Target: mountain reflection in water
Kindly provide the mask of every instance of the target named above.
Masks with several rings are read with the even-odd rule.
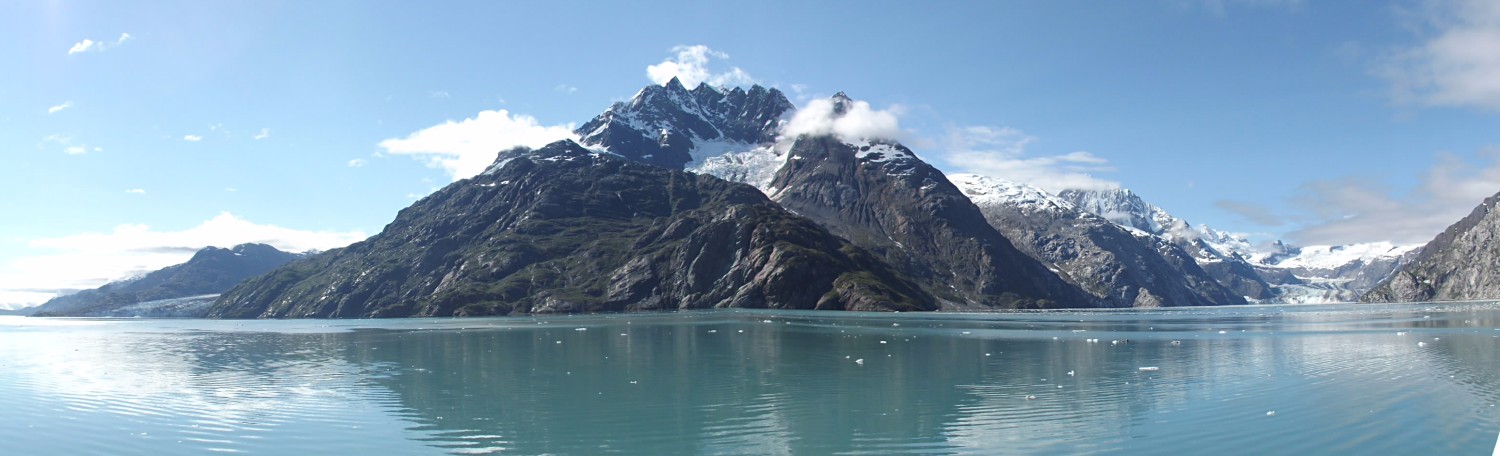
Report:
[[[1273,306],[1158,310],[978,314],[719,311],[511,318],[332,321],[267,321],[0,319],[0,446],[6,452],[199,454],[207,450],[270,453],[311,452],[581,454],[1097,453],[1334,454],[1488,454],[1500,428],[1500,305],[1485,302],[1452,304]]]

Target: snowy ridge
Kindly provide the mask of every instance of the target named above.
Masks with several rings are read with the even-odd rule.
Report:
[[[1042,212],[1061,213],[1078,211],[1072,204],[1039,188],[1025,184],[973,174],[950,174],[947,178],[977,205],[981,207],[1007,205],[1014,206],[1029,212]]]
[[[689,91],[675,78],[665,84],[646,86],[627,102],[616,102],[598,116],[576,129],[582,145],[629,154],[626,158],[673,168],[696,169],[710,158],[747,151],[773,141],[793,107],[779,91],[758,86],[748,89],[715,87],[704,83]]]
[[[1422,247],[1420,244],[1402,245],[1382,241],[1338,246],[1318,245],[1292,248],[1293,254],[1273,254],[1265,252],[1258,253],[1251,259],[1258,264],[1280,268],[1300,268],[1312,270],[1335,270],[1357,261],[1368,262],[1382,259],[1393,260],[1406,255]]]

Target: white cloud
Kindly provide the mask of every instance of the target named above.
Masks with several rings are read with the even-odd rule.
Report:
[[[480,173],[494,161],[498,152],[518,146],[539,147],[561,139],[576,139],[572,124],[548,126],[540,125],[534,117],[523,115],[512,116],[506,109],[481,111],[474,117],[457,122],[449,121],[414,132],[401,139],[391,138],[380,142],[379,146],[389,154],[415,156],[427,159],[429,166],[446,169],[455,180],[471,177]]]
[[[265,243],[286,251],[325,250],[344,246],[368,237],[361,231],[308,231],[255,223],[225,212],[191,228],[173,231],[157,230],[142,224],[121,225],[106,233],[88,233],[32,240],[27,244],[31,252],[0,265],[0,307],[15,307],[25,304],[38,304],[55,295],[58,291],[94,288],[110,281],[128,278],[188,260],[196,250],[209,246],[228,247],[244,243]]]
[[[553,88],[555,91],[568,94],[572,94],[577,92],[578,88],[567,84],[559,84]]]
[[[53,114],[62,111],[71,107],[73,102],[69,101],[66,101],[58,105],[52,106],[47,109],[47,114]]]
[[[1467,215],[1486,198],[1500,192],[1500,148],[1480,152],[1473,160],[1450,154],[1439,154],[1435,164],[1423,172],[1417,187],[1405,192],[1394,192],[1391,186],[1377,179],[1354,177],[1317,181],[1302,185],[1292,202],[1306,222],[1304,227],[1288,234],[1288,238],[1297,243],[1307,245],[1323,244],[1336,245],[1363,242],[1386,241],[1404,244],[1427,243],[1447,227]]]
[[[715,73],[709,67],[711,59],[729,59],[729,54],[714,50],[704,45],[679,45],[670,49],[676,56],[665,60],[658,64],[648,66],[646,70],[648,78],[657,84],[666,84],[674,77],[678,78],[685,87],[692,89],[705,82],[717,86],[732,86],[753,84],[757,81],[739,67],[732,67],[727,71]]]
[[[253,136],[253,140],[262,140],[270,137],[271,132],[269,128],[262,128],[257,134]]]
[[[129,189],[125,191],[125,193],[130,194],[144,194],[147,192],[143,189],[139,188],[132,188],[134,189]]]
[[[446,91],[432,91],[429,95],[430,98],[441,99],[451,99],[451,94]]]
[[[874,109],[868,102],[844,99],[845,112],[838,113],[838,103],[829,98],[811,100],[804,108],[798,110],[782,129],[783,140],[793,140],[802,135],[821,135],[832,134],[844,141],[853,141],[863,139],[882,139],[895,140],[904,135],[899,125],[899,117],[903,111],[902,107],[896,106],[883,110]]]
[[[1492,0],[1433,0],[1425,4],[1425,27],[1419,27],[1424,39],[1420,44],[1398,50],[1381,63],[1380,74],[1388,79],[1398,100],[1440,106],[1469,107],[1500,111],[1500,60],[1500,3]]]
[[[190,135],[186,135],[181,139],[184,141],[191,142],[195,142],[202,141],[203,137],[196,135],[188,134]]]
[[[91,147],[79,141],[75,141],[73,137],[59,134],[53,134],[45,137],[39,142],[38,147],[44,149],[49,147],[60,147],[62,152],[69,155],[81,155],[87,153],[91,150],[98,153],[104,149],[97,147]]]
[[[1107,160],[1085,151],[1076,151],[1060,155],[1040,156],[1027,156],[1027,146],[1037,139],[1017,129],[1007,127],[969,126],[951,129],[940,147],[943,151],[934,158],[946,163],[945,170],[981,175],[1029,184],[1054,193],[1067,189],[1119,189],[1119,183],[1098,178],[1093,174],[1113,171]]]
[[[366,160],[357,158],[356,159],[352,159],[347,162],[347,166],[353,168],[357,168],[365,166],[367,164]]]
[[[131,35],[127,33],[122,33],[119,38],[112,42],[106,41],[95,41],[88,38],[74,44],[68,51],[68,55],[70,55],[87,52],[101,52],[120,45],[131,39]]]

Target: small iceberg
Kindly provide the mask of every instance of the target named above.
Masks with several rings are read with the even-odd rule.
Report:
[[[1148,372],[1159,371],[1159,367],[1155,366],[1146,366],[1144,367],[1139,367],[1138,370]]]

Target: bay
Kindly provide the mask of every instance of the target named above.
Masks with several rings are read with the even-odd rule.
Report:
[[[237,321],[117,319],[49,319],[0,317],[0,454],[201,454],[208,452],[267,454],[965,454],[1492,454],[1500,425],[1500,302],[1383,305],[1254,306],[1152,310],[896,314],[730,310],[648,314],[575,315],[462,319]]]

